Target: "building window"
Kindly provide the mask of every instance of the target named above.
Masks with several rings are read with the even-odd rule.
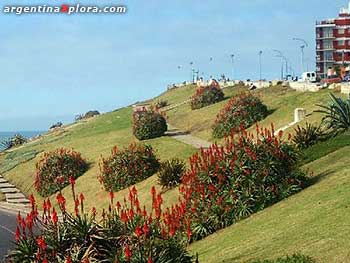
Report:
[[[344,29],[338,29],[338,34],[344,34],[345,33]]]
[[[345,45],[345,41],[343,40],[339,40],[338,43],[339,46],[341,46]]]

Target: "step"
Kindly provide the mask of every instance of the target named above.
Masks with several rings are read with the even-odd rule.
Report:
[[[11,200],[7,200],[8,203],[13,204],[28,204],[30,203],[28,199],[9,199]]]
[[[0,183],[0,187],[1,189],[4,188],[15,188],[15,186],[9,183]]]
[[[5,194],[6,200],[9,201],[11,199],[26,199],[26,198],[22,193],[18,193],[19,192],[15,193],[9,193]]]
[[[8,181],[2,177],[0,177],[0,183],[7,183]]]
[[[20,192],[18,189],[14,188],[1,188],[1,192],[5,194],[14,193],[16,193]]]

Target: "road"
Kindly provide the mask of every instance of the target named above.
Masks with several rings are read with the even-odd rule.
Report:
[[[0,209],[0,261],[2,261],[4,257],[7,253],[9,249],[13,246],[14,236],[14,232],[16,225],[16,215],[15,213]]]

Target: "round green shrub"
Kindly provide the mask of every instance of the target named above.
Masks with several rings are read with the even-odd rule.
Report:
[[[262,120],[268,115],[268,111],[267,106],[263,104],[261,100],[249,93],[240,93],[242,94],[232,97],[229,101],[217,116],[215,122],[213,126],[213,137],[217,138],[221,138],[230,135],[232,131],[236,131],[243,127],[243,128],[247,128],[258,121]]]
[[[99,179],[107,191],[113,191],[115,192],[130,186],[144,180],[157,172],[160,165],[151,145],[132,144],[128,147],[120,151],[116,146],[113,148],[110,156],[106,158],[102,158],[99,163],[100,167],[100,172]]]
[[[34,184],[35,188],[41,196],[48,197],[69,184],[69,178],[72,177],[75,179],[82,175],[88,168],[88,164],[82,157],[80,153],[72,150],[62,148],[51,152],[44,153],[41,159],[37,162],[36,167],[35,181]]]
[[[180,184],[181,180],[181,178],[186,169],[186,166],[184,162],[178,159],[172,159],[161,163],[158,176],[158,183],[164,188],[172,188]]]
[[[167,130],[167,125],[165,117],[159,112],[151,109],[149,110],[141,110],[133,112],[133,133],[136,138],[140,140],[145,140],[159,137],[164,135]]]
[[[196,91],[194,95],[192,96],[191,105],[191,109],[193,110],[202,108],[212,104],[214,104],[223,100],[225,96],[223,92],[220,88],[221,87],[213,86],[206,86],[204,87],[199,87]]]

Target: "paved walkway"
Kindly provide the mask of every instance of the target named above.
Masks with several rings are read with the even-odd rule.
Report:
[[[199,138],[192,135],[188,132],[183,131],[173,126],[168,124],[168,130],[166,133],[166,135],[184,143],[192,146],[198,149],[203,148],[209,148],[212,144],[212,143]]]

